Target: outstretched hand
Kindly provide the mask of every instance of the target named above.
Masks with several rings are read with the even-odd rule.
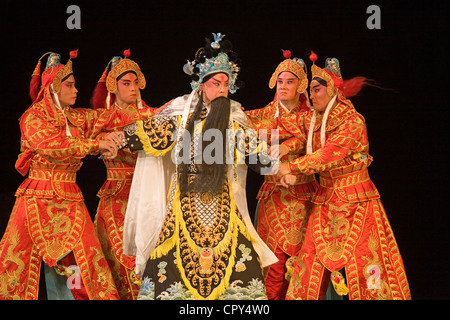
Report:
[[[294,185],[296,181],[296,176],[291,174],[287,174],[283,176],[282,176],[280,180],[281,185],[285,187],[288,187]]]
[[[290,173],[290,172],[289,168],[288,163],[280,163],[278,167],[278,170],[276,174],[278,178],[280,178]]]
[[[159,114],[166,109],[167,109],[167,108],[173,101],[173,99],[167,102],[163,105],[160,107],[155,109],[154,112],[156,115]]]
[[[123,131],[114,131],[116,132],[111,132],[106,135],[105,140],[111,141],[114,142],[118,149],[119,150],[125,147],[127,143],[126,138],[125,140],[125,135]]]
[[[273,145],[269,147],[267,152],[271,157],[272,158],[276,158],[280,160],[283,157],[289,152],[288,147],[282,144],[278,144],[280,145]]]
[[[118,148],[114,141],[110,140],[100,140],[99,142],[99,146],[100,152],[103,158],[106,159],[113,159],[117,156]]]

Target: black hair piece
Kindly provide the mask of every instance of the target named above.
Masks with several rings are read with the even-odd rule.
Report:
[[[65,81],[72,75],[74,74],[72,73],[69,74],[62,79],[61,82],[61,83]]]
[[[323,79],[318,77],[314,77],[312,80],[312,81],[314,80],[318,82],[322,85],[326,87],[327,87],[327,82]]]
[[[137,73],[135,71],[129,70],[121,74],[117,77],[117,81],[118,81],[122,78],[127,74],[132,73],[137,77]]]

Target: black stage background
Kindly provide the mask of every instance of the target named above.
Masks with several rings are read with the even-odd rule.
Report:
[[[368,87],[352,100],[357,110],[365,116],[369,134],[371,155],[375,158],[369,170],[372,179],[379,190],[404,260],[413,300],[450,299],[450,274],[448,265],[449,223],[447,200],[449,180],[445,129],[449,119],[448,102],[448,58],[447,54],[449,6],[442,1],[337,1],[333,2],[317,1],[164,1],[135,2],[131,1],[46,1],[34,2],[2,0],[1,5],[1,73],[0,77],[1,131],[0,236],[4,232],[14,201],[14,192],[24,179],[13,167],[19,153],[20,134],[18,119],[30,104],[28,89],[30,77],[39,57],[48,50],[61,53],[63,63],[67,62],[69,50],[79,49],[79,57],[73,62],[79,95],[76,106],[88,106],[91,93],[110,58],[131,47],[131,58],[138,62],[147,79],[147,86],[141,94],[149,105],[158,106],[175,97],[190,92],[189,78],[181,69],[212,32],[225,33],[244,63],[239,78],[247,85],[231,97],[248,109],[264,107],[273,97],[274,92],[268,88],[269,78],[282,57],[281,49],[291,49],[294,55],[308,61],[309,50],[314,50],[319,56],[318,65],[322,67],[327,57],[339,57],[344,79],[359,75],[374,79],[388,91]],[[106,178],[103,163],[94,156],[87,156],[77,180],[93,217],[97,203],[96,193]],[[81,30],[69,30],[66,26],[67,6],[77,4],[81,10]],[[373,3],[381,8],[381,30],[369,30],[365,23],[370,16],[365,9]],[[256,193],[263,179],[250,171],[248,179],[248,196],[250,211],[254,213]]]

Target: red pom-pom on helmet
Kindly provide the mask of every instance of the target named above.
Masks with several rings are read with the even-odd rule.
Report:
[[[282,48],[284,58],[287,59],[289,59],[291,56],[291,51],[289,50],[283,50]]]
[[[309,57],[310,61],[314,62],[317,61],[317,54],[315,54],[312,50]]]
[[[127,49],[123,51],[124,58],[125,57],[127,58],[130,57],[131,53],[130,49]]]
[[[73,59],[77,58],[78,54],[78,49],[76,50],[70,51],[70,58]]]

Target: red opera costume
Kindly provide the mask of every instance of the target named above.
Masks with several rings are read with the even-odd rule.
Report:
[[[82,193],[76,183],[76,173],[82,165],[81,161],[87,154],[98,154],[100,143],[98,139],[92,139],[104,128],[112,130],[118,126],[123,126],[153,114],[139,114],[132,112],[113,112],[106,110],[77,109],[67,106],[63,109],[57,99],[63,80],[72,75],[72,63],[70,59],[66,65],[59,64],[59,54],[50,53],[46,68],[43,74],[40,92],[29,90],[34,102],[20,118],[21,138],[21,152],[16,163],[16,169],[23,175],[29,175],[16,191],[16,200],[4,235],[0,243],[0,300],[19,299],[34,300],[38,298],[41,265],[42,261],[50,267],[56,267],[70,278],[71,274],[66,270],[73,265],[78,266],[81,278],[81,286],[72,288],[74,299],[120,299],[108,266],[95,233],[94,226],[85,205]],[[32,77],[40,78],[40,60]]]
[[[295,256],[300,249],[304,239],[308,217],[311,205],[310,201],[317,187],[317,183],[313,174],[307,175],[299,173],[296,177],[296,184],[287,188],[281,185],[280,180],[276,175],[264,175],[264,182],[259,191],[258,195],[257,230],[259,235],[280,260],[265,269],[266,292],[270,300],[284,300],[288,285],[285,279],[286,268],[285,264],[290,256]],[[291,111],[283,105],[279,99],[273,101],[263,108],[245,112],[256,130],[276,128],[278,117],[283,117],[300,112],[305,112],[309,109],[306,103],[305,91],[308,83],[307,76],[301,65],[305,63],[298,58],[290,59],[290,55],[284,61],[280,63],[270,79],[269,87],[274,88],[279,74],[286,71],[290,72],[300,80],[297,92],[301,94],[297,105]],[[285,162],[292,161],[302,154],[296,153],[291,153],[284,156],[280,161]]]
[[[131,152],[129,148],[120,149],[116,158],[103,160],[107,170],[107,179],[97,194],[100,199],[94,223],[100,241],[106,258],[110,267],[117,289],[122,300],[135,300],[139,291],[138,280],[135,273],[135,257],[123,255],[123,228],[128,199],[137,156],[137,152]],[[127,58],[114,57],[111,61],[111,68],[108,72],[109,64],[99,81],[93,99],[94,108],[105,107],[110,110],[120,110],[118,104],[114,102],[118,78],[128,72],[136,73],[140,90],[145,88],[145,79],[137,63]],[[128,105],[126,109],[137,110],[147,106],[138,98],[135,104]]]
[[[402,259],[392,230],[378,192],[368,175],[368,168],[372,161],[369,151],[368,137],[364,118],[355,109],[347,98],[355,93],[349,93],[349,82],[343,81],[340,75],[339,61],[334,58],[327,60],[327,67],[322,69],[313,64],[312,69],[312,78],[318,81],[325,81],[329,96],[334,96],[323,114],[316,111],[281,119],[281,135],[287,133],[298,138],[307,147],[307,154],[289,163],[289,172],[307,174],[318,173],[320,177],[320,186],[312,200],[314,204],[310,215],[304,244],[293,266],[293,271],[287,295],[287,299],[318,299],[322,294],[328,281],[327,274],[331,273],[331,278],[335,291],[340,295],[348,294],[349,300],[402,299],[412,299]],[[346,281],[338,270],[345,269]]]

